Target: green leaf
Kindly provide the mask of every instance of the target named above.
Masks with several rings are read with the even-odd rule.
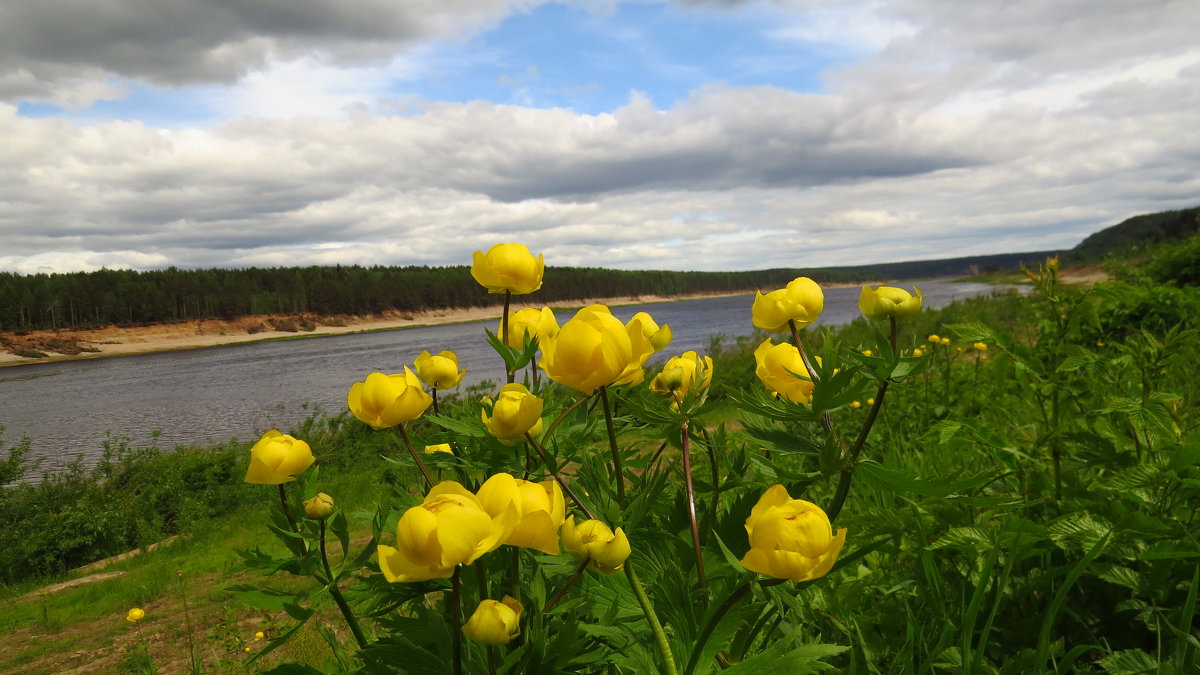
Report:
[[[256,608],[277,611],[283,611],[286,605],[299,603],[308,597],[306,593],[294,593],[265,588],[261,588],[247,584],[231,584],[223,586],[223,589],[238,596],[239,600],[246,604]]]
[[[1146,673],[1157,673],[1160,665],[1154,657],[1140,650],[1133,649],[1116,652],[1098,661],[1099,665],[1110,675],[1140,675]]]
[[[994,543],[990,535],[981,529],[973,527],[957,527],[950,529],[936,541],[926,547],[930,549],[954,548],[977,552],[994,549]]]
[[[858,463],[857,471],[865,482],[881,489],[905,493],[912,493],[927,496],[942,497],[979,487],[993,480],[995,476],[991,472],[956,480],[948,478],[940,479],[928,479],[914,478],[903,472],[889,469],[871,460],[865,460]]]
[[[847,651],[850,647],[828,644],[809,644],[799,646],[783,653],[778,653],[772,648],[747,659],[722,672],[749,675],[807,675],[812,673],[836,671],[835,667],[821,660],[826,657],[835,656]]]

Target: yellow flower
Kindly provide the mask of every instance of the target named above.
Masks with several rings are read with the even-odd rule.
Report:
[[[923,350],[919,348],[915,348],[913,351],[913,356],[916,357],[920,357],[924,355],[924,351]]]
[[[557,336],[541,343],[542,355],[541,366],[552,380],[587,394],[593,393],[596,388],[613,384],[625,375],[627,368],[644,361],[643,352],[647,358],[652,351],[652,345],[639,329],[637,335],[639,340],[637,353],[628,329],[603,305],[591,305],[582,309],[562,326]]]
[[[670,397],[674,392],[681,399],[686,396],[695,383],[697,390],[704,390],[711,384],[713,361],[710,356],[701,357],[694,351],[687,351],[680,356],[670,357],[661,372],[652,379],[649,386],[651,391],[658,396]]]
[[[441,453],[454,454],[450,444],[448,443],[441,443],[443,444],[427,445],[425,447],[425,454]]]
[[[362,382],[356,382],[351,388],[348,395],[348,406],[355,417],[376,429],[388,428],[418,418],[432,402],[432,397],[423,390],[420,379],[406,366],[403,374],[386,375],[382,373],[372,373]]]
[[[507,594],[502,601],[483,599],[462,629],[467,638],[479,644],[494,646],[506,644],[520,634],[520,616],[523,611],[522,603]]]
[[[315,461],[310,446],[305,442],[273,429],[264,433],[260,439],[251,449],[251,460],[244,479],[246,483],[275,485],[293,481],[296,475],[303,472]]]
[[[314,520],[322,520],[326,518],[333,512],[334,506],[334,499],[325,493],[319,493],[311,499],[304,501],[303,505],[306,518]]]
[[[506,345],[513,349],[523,349],[526,337],[541,341],[554,338],[559,330],[557,320],[552,310],[548,306],[540,309],[526,308],[509,314],[509,331]],[[503,322],[497,328],[497,335],[503,339]]]
[[[660,327],[650,314],[644,311],[634,314],[626,325],[632,337],[634,330],[640,330],[642,334],[650,343],[654,352],[658,352],[665,348],[671,341],[673,336],[669,325],[665,324]]]
[[[788,322],[792,321],[797,329],[803,328],[816,320],[822,312],[824,299],[823,292],[818,284],[808,277],[798,277],[787,284],[785,288],[772,291],[764,295],[757,291],[751,310],[753,325],[769,332],[789,332]]]
[[[456,354],[447,350],[432,356],[428,350],[423,350],[414,363],[417,376],[423,383],[435,390],[444,390],[452,388],[459,384],[466,372],[466,368],[459,370],[458,358]]]
[[[255,633],[254,638],[255,641],[260,641],[264,639],[265,639],[265,633],[261,631],[259,631]]]
[[[753,508],[745,523],[751,547],[740,562],[747,570],[777,578],[804,581],[815,579],[827,574],[834,564],[845,543],[846,529],[839,529],[835,536],[826,512],[810,502],[792,499],[783,485],[775,485],[768,489]]]
[[[524,244],[510,244],[497,244],[491,247],[486,254],[481,251],[474,252],[471,270],[472,277],[490,293],[503,293],[508,291],[516,295],[527,294],[538,290],[542,285],[544,269],[544,257],[540,254],[535,258]]]
[[[941,345],[945,346],[950,344],[951,340],[950,339],[946,337],[942,337],[940,341]]]
[[[861,353],[865,356],[869,357],[873,355],[873,351],[870,349],[863,349]]]
[[[975,350],[983,352],[988,350],[988,345],[983,342],[975,342],[972,346]]]
[[[126,620],[130,622],[136,623],[140,621],[145,617],[145,613],[143,609],[134,607],[127,612]]]
[[[484,399],[484,406],[481,410],[481,418],[490,433],[503,443],[510,445],[515,444],[522,440],[527,432],[535,436],[541,433],[543,425],[541,416],[543,409],[543,400],[529,392],[526,387],[518,383],[510,383],[501,388],[494,405],[490,399]]]
[[[624,563],[631,553],[630,545],[622,529],[618,527],[614,533],[607,524],[597,520],[587,520],[575,526],[574,516],[569,516],[562,525],[561,537],[563,548],[578,562],[588,561],[591,569],[603,575],[613,574],[623,569]]]
[[[250,647],[246,646],[248,647],[244,647],[243,651],[246,653],[250,653],[252,651]]]
[[[539,483],[515,478],[506,472],[491,476],[479,489],[476,495],[484,510],[493,517],[498,517],[512,507],[520,514],[519,523],[502,543],[520,547],[531,548],[553,555],[560,553],[558,533],[565,516],[565,501],[560,487],[552,478]]]
[[[814,385],[812,381],[799,377],[808,375],[806,368],[796,347],[789,343],[774,344],[768,337],[755,351],[756,374],[765,387],[774,394],[779,395],[795,403],[806,404],[810,402]]]
[[[409,582],[450,577],[456,565],[473,563],[477,558],[499,547],[518,524],[521,515],[512,504],[495,518],[485,511],[477,498],[456,481],[444,481],[433,487],[420,505],[408,509],[401,517],[397,525],[395,547],[381,545],[377,547],[380,568],[388,582]]]
[[[927,340],[931,343],[936,345],[940,343],[941,339],[937,334],[930,334]]]
[[[861,405],[862,405],[860,401],[855,400],[855,401],[850,402],[849,407],[856,409],[861,407]]]
[[[869,286],[863,286],[859,300],[859,308],[863,315],[870,319],[877,320],[892,317],[900,318],[915,315],[921,308],[922,295],[920,290],[914,286],[915,296],[900,288],[885,286],[880,286],[873,291]]]
[[[865,401],[867,405],[874,405],[875,403],[875,399],[873,398],[869,398]]]

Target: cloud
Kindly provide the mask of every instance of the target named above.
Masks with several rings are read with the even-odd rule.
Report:
[[[393,98],[388,82],[421,71],[420,40],[469,33],[521,6],[496,2],[435,4],[427,16],[395,11],[376,26],[363,23],[378,7],[365,0],[340,6],[309,4],[140,5],[132,1],[83,9],[97,35],[71,26],[65,51],[0,41],[0,88],[41,88],[46,97],[120,96],[113,74],[150,82],[225,81],[209,98],[229,119],[209,127],[164,129],[133,121],[88,122],[20,117],[13,106],[0,104],[0,230],[5,242],[0,269],[39,271],[115,267],[343,264],[465,264],[471,252],[499,241],[524,241],[555,264],[636,268],[727,269],[834,265],[1068,247],[1095,230],[1133,214],[1200,203],[1200,137],[1191,131],[1200,105],[1200,53],[1187,36],[1186,3],[1161,2],[1141,13],[1120,2],[980,4],[919,0],[856,3],[743,3],[794,14],[794,22],[773,27],[773,40],[845,40],[862,58],[826,74],[826,91],[806,94],[774,86],[707,85],[664,109],[636,91],[619,109],[596,114],[482,101],[462,103]],[[121,47],[112,12],[141,10],[146,40]],[[538,77],[537,64],[515,59],[496,71],[520,86]],[[48,16],[33,4],[19,6],[25,30],[46,36]],[[172,52],[157,63],[145,55],[185,40],[194,65]],[[186,37],[173,33],[171,11],[198,22]],[[0,39],[16,30],[0,19]]]
[[[10,0],[0,10],[0,100],[42,100],[72,107],[114,94],[103,87],[113,77],[170,87],[200,84],[231,84],[269,64],[307,58],[338,67],[388,63],[397,52],[432,38],[461,39],[502,18],[515,7],[528,8],[537,0],[412,0],[398,3],[387,0],[226,0],[202,2],[191,0],[124,0],[109,2],[77,2],[73,0]]]

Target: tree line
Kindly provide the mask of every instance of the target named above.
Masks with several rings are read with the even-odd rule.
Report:
[[[0,330],[8,331],[187,321],[265,314],[366,315],[392,310],[407,312],[500,304],[501,296],[488,295],[474,282],[467,266],[312,266],[284,268],[120,270],[24,275],[0,271]],[[1015,266],[1020,260],[1037,261],[1053,251],[847,267],[716,272],[650,270],[632,271],[599,268],[547,267],[543,289],[520,299],[521,306],[595,298],[747,291],[778,288],[797,276],[809,276],[822,283],[843,283],[965,274]]]

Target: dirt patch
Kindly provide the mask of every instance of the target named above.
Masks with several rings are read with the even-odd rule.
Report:
[[[32,600],[42,596],[88,584],[103,581],[122,576],[127,575],[127,571],[116,571],[112,572],[99,573],[40,588],[27,594],[17,601],[22,602]]]

